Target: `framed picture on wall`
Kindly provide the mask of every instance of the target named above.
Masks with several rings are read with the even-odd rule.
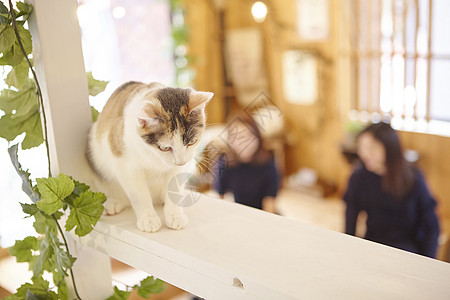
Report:
[[[305,40],[322,41],[328,39],[329,35],[329,0],[297,0],[297,31],[300,38]]]
[[[311,105],[317,102],[318,98],[318,63],[315,55],[307,51],[301,50],[288,50],[283,53],[282,60],[282,74],[283,94],[288,103],[303,105]]]

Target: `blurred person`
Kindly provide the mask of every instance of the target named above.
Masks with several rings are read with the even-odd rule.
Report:
[[[226,145],[225,154],[219,158],[216,173],[215,188],[222,199],[227,191],[232,192],[235,198],[235,202],[274,213],[276,212],[275,201],[278,192],[279,182],[279,177],[276,166],[273,153],[266,148],[256,122],[248,115],[244,113],[240,113],[227,125],[226,136]]]
[[[438,219],[435,213],[436,202],[430,194],[423,176],[419,170],[405,160],[400,142],[397,133],[389,124],[383,123],[373,124],[362,130],[357,139],[357,152],[362,164],[350,177],[347,190],[343,198],[346,203],[346,226],[345,233],[355,235],[358,214],[364,210],[367,214],[365,239],[415,253],[434,258],[436,254],[439,234],[439,226]]]

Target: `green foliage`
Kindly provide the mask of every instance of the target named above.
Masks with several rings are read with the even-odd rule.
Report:
[[[87,72],[88,86],[89,91],[89,95],[94,96],[95,96],[104,91],[106,87],[109,82],[107,81],[103,81],[95,79],[94,78],[92,74],[92,72]]]
[[[0,25],[0,52],[4,52],[10,49],[14,43],[15,37],[14,29],[9,24],[5,23],[4,23]]]
[[[0,92],[0,108],[5,114],[0,120],[0,136],[9,141],[13,140],[20,134],[25,133],[26,135],[22,143],[22,148],[27,149],[35,147],[39,145],[43,142],[43,137],[41,120],[39,110],[39,105],[36,94],[36,87],[34,81],[27,77],[19,78],[20,72],[24,73],[22,69],[24,65],[20,64],[7,75],[9,76],[12,72],[16,72],[8,78],[10,78],[9,83],[14,84],[16,88],[21,85],[21,89],[17,91],[10,89],[6,89]]]
[[[42,275],[43,271],[46,270],[52,273],[58,273],[66,277],[68,276],[67,269],[71,268],[75,260],[72,256],[62,249],[58,238],[55,233],[48,230],[44,237],[41,241],[39,253],[33,263],[33,278],[36,278]]]
[[[104,81],[98,80],[93,78],[92,72],[87,72],[88,85],[89,93],[90,96],[95,96],[104,91],[109,81]],[[99,113],[93,106],[91,106],[91,111],[93,123],[97,120]]]
[[[0,49],[3,55],[0,59],[0,65],[5,65],[16,66],[26,59],[25,58],[18,39],[16,39],[16,35],[13,28],[10,24],[6,23],[1,25],[0,29],[0,33],[4,33],[0,39]],[[32,44],[31,35],[29,31],[25,29],[21,24],[17,24],[17,28],[20,39],[21,42],[27,55],[31,54],[32,50]]]
[[[36,203],[29,204],[25,203],[21,204],[23,212],[35,219],[33,225],[40,238],[30,236],[21,241],[16,241],[15,245],[10,248],[10,254],[16,257],[18,262],[28,262],[33,273],[33,284],[24,284],[24,289],[34,285],[41,278],[44,271],[52,272],[54,284],[57,288],[57,294],[41,286],[37,289],[27,291],[22,290],[9,299],[23,299],[22,295],[47,299],[67,299],[67,288],[64,278],[68,276],[67,272],[72,266],[75,260],[63,247],[57,235],[58,231],[57,221],[63,214],[62,209],[64,205],[70,212],[68,219],[68,224],[74,224],[72,228],[76,226],[75,234],[86,235],[91,231],[103,212],[103,204],[106,198],[103,194],[90,192],[88,185],[77,181],[64,174],[60,174],[54,178],[38,178],[36,186],[32,185],[28,172],[23,171],[17,157],[18,145],[13,145],[9,150],[12,162],[17,172],[22,178],[24,191],[33,197],[37,197]]]
[[[34,203],[38,201],[39,197],[39,195],[35,188],[33,187],[30,179],[30,175],[27,171],[23,171],[19,162],[17,153],[18,151],[18,144],[14,144],[16,145],[11,146],[8,150],[12,163],[17,173],[18,173],[22,180],[22,189],[30,198]]]
[[[58,300],[58,295],[49,288],[49,282],[41,278],[35,278],[31,280],[34,283],[26,283],[21,286],[18,290],[16,294],[4,298],[4,300],[7,300],[40,299]]]
[[[5,83],[10,87],[15,87],[19,90],[23,88],[24,86],[30,79],[28,78],[29,74],[29,68],[28,64],[26,60],[23,60],[20,64],[14,67],[8,74],[6,78]]]
[[[73,191],[75,186],[74,183],[70,177],[64,174],[59,174],[58,178],[37,178],[37,186],[41,195],[41,200],[36,203],[39,209],[49,215],[53,214],[63,207],[63,200],[70,195]]]
[[[36,232],[40,234],[44,234],[48,231],[53,232],[57,232],[57,226],[52,216],[50,216],[42,212],[43,211],[39,211],[34,215],[35,221],[33,224],[34,229],[35,228]],[[62,212],[58,212],[54,214],[55,218],[58,220],[63,214]]]
[[[91,191],[86,191],[81,194],[73,200],[73,206],[71,207],[71,211],[66,223],[65,229],[69,231],[76,227],[75,232],[78,236],[84,236],[90,232],[93,228],[102,214],[104,209],[103,204],[106,200],[106,196],[101,193],[94,193]]]
[[[95,108],[91,106],[92,121],[95,122],[96,122],[98,117],[99,113]]]
[[[32,236],[27,236],[24,240],[20,241],[16,241],[14,246],[9,249],[9,252],[11,256],[15,256],[18,263],[19,262],[31,262],[33,257],[32,252],[32,250],[37,251],[40,247],[40,242],[36,237]]]
[[[114,294],[106,299],[107,300],[127,300],[131,293],[132,292],[126,291],[119,290],[115,285],[114,290]]]
[[[149,298],[153,294],[158,294],[164,291],[166,287],[165,283],[161,279],[156,279],[152,276],[149,276],[141,281],[139,285],[135,285],[130,288],[136,290],[138,295],[144,298]],[[114,286],[114,294],[105,300],[126,300],[130,295],[132,291],[123,291]]]
[[[164,281],[161,280],[153,277],[154,276],[149,276],[140,282],[140,285],[135,287],[139,296],[146,298],[150,297],[151,294],[158,294],[162,292],[163,292],[166,287]]]

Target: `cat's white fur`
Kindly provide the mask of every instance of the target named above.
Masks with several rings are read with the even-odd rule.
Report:
[[[144,122],[149,126],[158,126],[157,121],[143,111],[143,107],[148,104],[157,105],[157,101],[148,97],[149,92],[164,86],[157,84],[152,84],[140,88],[127,103],[123,113],[123,142],[120,155],[115,154],[111,147],[111,143],[108,137],[110,133],[107,129],[102,135],[98,131],[98,122],[93,124],[89,136],[89,146],[91,165],[93,161],[95,166],[103,178],[97,178],[96,183],[97,188],[106,194],[105,210],[107,214],[112,215],[117,214],[131,204],[137,219],[137,226],[141,231],[152,232],[158,231],[161,227],[161,220],[154,208],[154,204],[164,204],[164,214],[166,226],[172,229],[180,229],[186,226],[188,218],[183,211],[183,208],[176,205],[168,198],[167,189],[168,182],[178,174],[192,170],[192,166],[195,147],[184,147],[180,134],[174,134],[173,138],[162,141],[163,145],[172,147],[173,151],[163,152],[148,144],[139,136],[137,128]],[[201,95],[206,100],[195,108],[204,111],[204,107],[213,95],[212,93],[191,91],[195,93],[205,93]]]

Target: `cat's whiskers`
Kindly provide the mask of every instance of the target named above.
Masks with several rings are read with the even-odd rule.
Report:
[[[197,163],[197,165],[200,169],[201,172],[206,173],[214,173],[214,168],[217,163],[213,160],[209,161],[205,161],[205,159]]]

